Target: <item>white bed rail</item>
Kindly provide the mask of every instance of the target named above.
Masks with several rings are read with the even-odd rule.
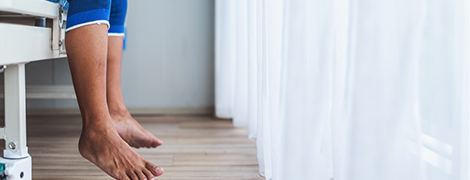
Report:
[[[0,180],[32,180],[32,170],[31,157],[28,153],[26,137],[26,111],[25,64],[29,62],[56,58],[65,57],[63,42],[64,34],[62,12],[59,5],[42,0],[0,0],[0,67],[4,72],[5,127],[0,128],[0,138],[5,139],[4,157],[0,159]],[[37,27],[14,22],[15,18],[21,19],[24,18],[29,18],[33,17],[41,19],[48,19],[50,23],[49,27]],[[8,22],[2,22],[2,16],[10,18]]]

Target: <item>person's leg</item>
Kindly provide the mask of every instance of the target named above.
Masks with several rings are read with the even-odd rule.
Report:
[[[142,147],[156,147],[164,143],[142,127],[137,121],[132,118],[127,109],[122,95],[121,86],[121,66],[123,46],[124,26],[127,8],[127,0],[113,0],[112,2],[110,20],[110,28],[108,31],[108,46],[107,69],[107,101],[110,115],[119,134],[129,145],[137,148]]]
[[[127,109],[122,95],[121,86],[121,68],[122,48],[123,38],[118,36],[109,36],[108,41],[107,80],[107,99],[109,112],[119,135],[131,146],[136,148],[143,147],[151,148],[159,146],[164,143],[142,127],[130,114]]]
[[[140,179],[151,179],[162,174],[164,170],[146,161],[131,148],[127,143],[120,138],[111,120],[108,109],[106,97],[106,84],[107,44],[108,40],[107,33],[107,25],[90,23],[83,26],[77,24],[68,29],[66,35],[66,45],[68,58],[75,90],[83,121],[82,133],[79,142],[79,150],[82,156],[89,160],[115,179],[135,180]],[[70,15],[70,12],[82,8],[72,2],[83,3],[87,0],[72,1],[69,12],[69,21],[73,21],[80,18],[76,16]],[[94,2],[99,0],[89,0]],[[102,3],[105,1],[98,1]]]

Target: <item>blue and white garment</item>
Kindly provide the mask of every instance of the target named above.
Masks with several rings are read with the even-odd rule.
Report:
[[[124,36],[125,30],[125,22],[127,10],[127,0],[68,0],[68,4],[66,0],[47,0],[49,1],[58,3],[63,5],[64,9],[68,9],[66,31],[68,31],[81,27],[88,25],[95,24],[108,24],[108,36]]]

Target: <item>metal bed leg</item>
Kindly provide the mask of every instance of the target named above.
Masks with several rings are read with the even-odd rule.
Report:
[[[4,93],[5,101],[5,127],[0,129],[0,137],[5,139],[6,148],[4,150],[4,157],[0,159],[0,171],[4,170],[0,178],[2,180],[31,180],[32,176],[32,171],[31,158],[28,153],[28,149],[26,145],[26,115],[25,80],[25,64],[17,64],[15,65],[9,65],[4,72],[4,85],[5,89]]]

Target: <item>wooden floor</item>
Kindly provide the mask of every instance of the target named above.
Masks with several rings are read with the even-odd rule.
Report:
[[[170,117],[160,116],[162,117],[135,117],[146,128],[166,143],[157,149],[137,149],[136,151],[149,161],[164,168],[166,173],[157,179],[176,180],[221,180],[225,179],[236,180],[263,180],[258,174],[258,169],[255,144],[247,139],[247,130],[233,127],[230,120],[216,120],[210,117],[184,117],[180,116]],[[112,179],[78,154],[77,144],[81,129],[81,122],[79,117],[28,117],[28,141],[29,151],[33,158],[33,180],[75,179],[77,180]]]

